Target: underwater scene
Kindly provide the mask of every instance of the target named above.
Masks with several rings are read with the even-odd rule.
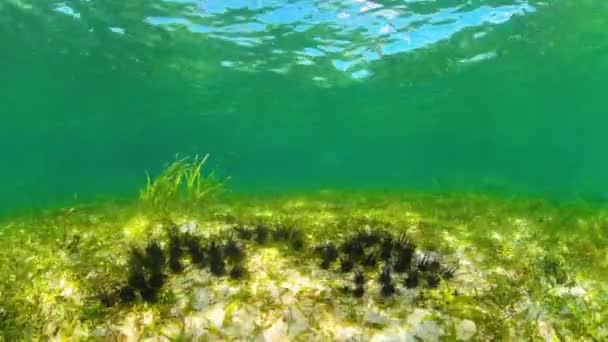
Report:
[[[126,0],[3,0],[0,4],[0,160],[0,341],[608,341],[608,63],[608,2],[596,0]]]

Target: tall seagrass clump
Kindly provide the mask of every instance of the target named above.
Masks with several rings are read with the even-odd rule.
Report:
[[[201,158],[198,155],[193,158],[189,157],[178,159],[166,167],[157,177],[153,178],[146,171],[147,181],[145,186],[140,192],[140,200],[145,204],[158,209],[166,209],[172,205],[184,205],[188,207],[194,207],[215,193],[223,187],[225,180],[218,180],[213,170],[205,174],[202,169],[208,158],[208,154]]]

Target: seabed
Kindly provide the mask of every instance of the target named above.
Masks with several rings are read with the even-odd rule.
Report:
[[[103,203],[37,213],[0,223],[0,341],[348,341],[605,341],[608,337],[608,209],[582,204],[556,204],[538,200],[500,199],[482,195],[388,194],[322,192],[317,194],[257,198],[232,195],[194,196],[202,191],[186,192],[187,196],[152,196],[156,181],[150,181],[138,201],[126,203]],[[207,177],[185,185],[200,184],[200,189],[210,189]]]

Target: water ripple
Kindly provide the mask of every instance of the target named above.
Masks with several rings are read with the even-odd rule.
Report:
[[[307,68],[318,66],[325,68],[330,65],[336,71],[357,79],[366,78],[373,74],[369,69],[372,63],[385,57],[425,48],[446,40],[465,29],[505,23],[515,16],[525,15],[537,9],[527,1],[515,0],[509,4],[488,4],[472,5],[468,3],[441,7],[434,1],[425,0],[391,1],[341,0],[301,0],[289,1],[267,0],[163,0],[164,6],[156,6],[154,15],[147,16],[144,21],[150,25],[172,30],[178,27],[185,28],[193,34],[234,44],[252,51],[258,58],[252,63],[251,56],[241,53],[245,57],[231,56],[220,64],[225,67],[250,71],[271,70],[282,73],[288,72],[295,65]],[[60,12],[77,18],[79,13],[62,2],[55,9]],[[474,38],[482,39],[485,32],[476,32]],[[109,28],[116,33],[124,33],[123,29]],[[478,61],[486,59],[473,57],[471,61]]]

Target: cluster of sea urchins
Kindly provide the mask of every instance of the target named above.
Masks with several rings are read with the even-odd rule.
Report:
[[[332,269],[343,273],[354,272],[353,277],[354,286],[345,288],[346,292],[350,292],[356,297],[362,297],[365,292],[365,269],[379,269],[376,280],[380,286],[380,295],[389,296],[395,293],[396,286],[395,282],[398,278],[405,288],[412,289],[424,284],[429,288],[436,288],[442,279],[447,280],[453,277],[456,268],[442,265],[438,258],[427,254],[421,256],[416,254],[416,245],[404,235],[396,237],[386,231],[360,231],[337,245],[330,242],[315,247],[315,252],[321,258],[320,267],[324,269]]]
[[[126,284],[116,291],[102,294],[101,301],[110,307],[117,302],[126,303],[132,302],[139,297],[146,302],[156,302],[158,294],[165,283],[167,271],[174,273],[181,273],[185,267],[184,263],[188,261],[194,268],[207,268],[209,272],[215,276],[223,276],[227,275],[235,279],[242,278],[246,273],[244,266],[245,250],[241,244],[230,236],[226,237],[219,236],[209,239],[204,239],[190,232],[181,233],[175,224],[169,224],[167,230],[168,240],[164,251],[156,240],[149,241],[143,251],[135,247],[131,249],[128,261],[128,274]]]
[[[305,236],[300,230],[284,227],[269,228],[263,225],[258,225],[252,228],[238,227],[224,235],[206,239],[189,232],[180,232],[177,226],[171,223],[167,227],[168,242],[164,251],[155,239],[149,242],[143,251],[137,248],[131,248],[128,263],[128,274],[126,284],[115,291],[101,295],[101,301],[110,306],[119,301],[125,303],[133,301],[139,297],[144,301],[153,302],[157,300],[157,296],[165,282],[167,270],[172,273],[181,273],[185,267],[184,263],[187,259],[193,267],[206,268],[214,276],[228,276],[234,279],[241,279],[247,274],[244,266],[245,250],[243,243],[263,244],[273,241],[283,243],[295,251],[301,251],[305,244]]]
[[[164,250],[156,240],[149,241],[144,250],[132,247],[128,262],[128,275],[126,284],[114,292],[102,294],[101,299],[108,306],[118,302],[127,303],[139,298],[148,302],[154,302],[166,280],[166,272],[179,273],[184,270],[186,259],[194,267],[207,269],[214,276],[228,276],[234,279],[241,279],[247,274],[244,266],[245,244],[263,245],[270,242],[277,242],[296,252],[302,251],[306,244],[306,238],[301,230],[282,226],[272,228],[262,225],[248,227],[236,226],[233,231],[218,237],[204,239],[190,232],[180,232],[177,226],[171,223],[167,229],[168,241]],[[389,296],[395,293],[395,280],[400,279],[406,288],[414,288],[423,284],[430,288],[437,287],[441,279],[450,279],[454,274],[455,268],[449,268],[441,264],[437,258],[426,255],[420,257],[415,254],[416,246],[404,236],[396,237],[384,231],[361,231],[351,236],[338,245],[330,242],[315,247],[314,252],[321,257],[320,266],[325,269],[334,269],[342,273],[353,273],[353,286],[345,289],[356,297],[362,297],[365,292],[365,275],[369,269],[380,269],[376,280],[381,286],[381,295]],[[394,273],[401,275],[394,277]]]

